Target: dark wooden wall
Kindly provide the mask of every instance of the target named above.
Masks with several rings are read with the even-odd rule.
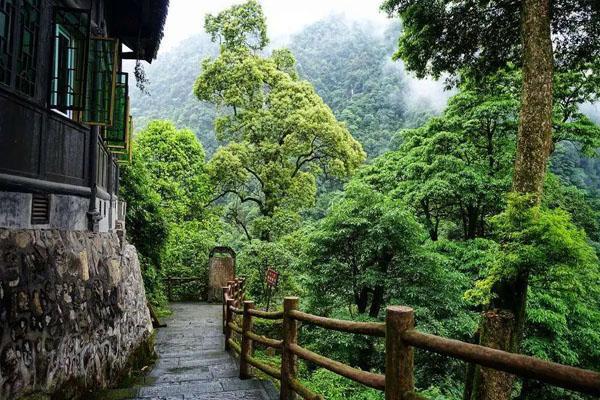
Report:
[[[27,96],[15,90],[14,85],[7,86],[0,84],[0,174],[29,178],[52,183],[88,187],[95,183],[109,193],[114,193],[118,183],[118,169],[101,142],[96,147],[91,143],[92,135],[97,134],[90,127],[75,122],[49,109],[48,102],[52,53],[52,15],[54,6],[82,8],[91,10],[93,32],[105,26],[104,19],[104,0],[42,0],[39,37],[37,45],[36,66],[36,84],[33,96]],[[96,182],[92,182],[94,174],[90,170],[90,151],[98,151]],[[7,183],[0,180],[0,190],[7,189]],[[35,186],[26,189],[36,190]]]

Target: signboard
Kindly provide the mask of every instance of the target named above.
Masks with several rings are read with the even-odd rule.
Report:
[[[276,287],[278,283],[279,273],[275,270],[271,268],[268,268],[266,274],[266,281],[268,286],[272,288],[272,287]]]

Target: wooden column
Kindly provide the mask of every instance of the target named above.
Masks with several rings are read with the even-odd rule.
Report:
[[[240,379],[247,379],[251,378],[250,367],[247,361],[249,356],[251,356],[252,352],[252,340],[246,336],[247,332],[252,331],[253,324],[252,317],[248,311],[254,308],[254,301],[244,301],[243,306],[242,339],[241,347],[240,362]]]
[[[98,149],[99,126],[92,126],[90,129],[89,162],[88,166],[89,170],[89,185],[91,190],[90,195],[90,201],[88,209],[88,229],[92,232],[98,232],[99,227],[96,218],[97,209],[96,206],[97,182],[97,171]],[[45,169],[46,162],[41,163]],[[43,122],[46,119],[42,118]]]
[[[385,400],[402,400],[404,393],[409,393],[414,391],[414,374],[413,370],[414,360],[414,352],[412,347],[403,342],[402,337],[403,332],[414,328],[414,313],[412,308],[399,306],[389,306],[386,310],[386,334],[385,395]]]
[[[290,385],[290,380],[296,379],[297,371],[297,358],[289,349],[289,344],[296,344],[298,339],[298,322],[289,316],[290,311],[298,309],[299,301],[299,297],[284,297],[284,304],[283,327],[283,346],[282,351],[281,374],[280,400],[294,400],[296,396]]]
[[[229,342],[230,337],[231,339],[231,333],[232,331],[229,325],[233,320],[233,312],[230,308],[234,306],[234,300],[229,298],[226,302],[226,311],[225,334],[225,351],[229,351],[230,347]]]

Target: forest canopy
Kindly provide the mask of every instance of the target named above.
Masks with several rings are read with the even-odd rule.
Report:
[[[123,170],[122,195],[129,203],[128,235],[141,253],[150,300],[159,307],[168,308],[163,282],[166,276],[206,275],[208,253],[214,245],[230,245],[238,254],[238,273],[247,277],[247,294],[264,307],[268,295],[263,281],[268,266],[281,272],[272,304],[280,305],[284,295],[301,295],[303,310],[322,316],[359,321],[383,321],[387,305],[406,305],[414,308],[418,330],[472,343],[489,344],[498,338],[489,323],[491,317],[506,316],[509,333],[499,339],[504,349],[587,369],[600,370],[600,164],[597,159],[600,137],[598,117],[582,112],[600,98],[600,45],[591,39],[600,35],[600,5],[592,0],[470,2],[387,0],[380,7],[395,18],[384,30],[334,15],[305,27],[290,38],[287,47],[270,47],[267,22],[259,2],[248,1],[204,18],[205,34],[188,39],[149,69],[151,97],[134,94],[134,111],[142,128],[136,133],[132,163]],[[416,390],[430,399],[585,400],[589,397],[529,380],[482,373],[480,369],[433,353],[417,352],[415,362]],[[358,335],[350,336],[307,326],[302,328],[302,346],[366,371],[384,372],[383,343]],[[383,399],[382,395],[308,363],[299,368],[302,380],[331,399]],[[532,59],[522,38],[523,12],[544,14],[542,3],[552,3],[552,12],[540,20],[548,23],[538,44],[551,45],[550,69],[532,78]],[[442,110],[415,92],[413,74],[444,79],[453,90],[438,95],[448,99]],[[537,170],[525,171],[523,162],[532,146],[522,142],[539,134],[542,161]],[[206,283],[177,290],[173,300],[196,299]],[[546,79],[546,92],[527,97],[536,79]],[[276,325],[260,325],[264,334],[276,332]],[[527,101],[539,98],[543,113]],[[257,355],[275,363],[270,353]]]

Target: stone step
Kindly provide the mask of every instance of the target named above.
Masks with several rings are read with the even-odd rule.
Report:
[[[216,393],[212,393],[188,395],[174,396],[137,397],[132,400],[269,400],[261,390],[244,390],[242,391]]]
[[[221,306],[213,305],[184,303],[173,305],[173,315],[165,320],[167,327],[158,330],[156,346],[159,358],[151,371],[128,388],[105,391],[90,399],[97,400],[183,400],[274,400],[278,398],[278,392],[270,382],[265,382],[255,379],[239,380],[239,368],[233,357],[224,350],[224,341],[221,324]]]

